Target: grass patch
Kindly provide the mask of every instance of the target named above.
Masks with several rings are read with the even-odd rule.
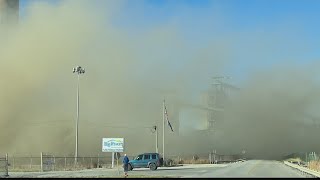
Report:
[[[308,168],[312,170],[317,171],[319,172],[320,170],[320,161],[311,161],[308,166]]]

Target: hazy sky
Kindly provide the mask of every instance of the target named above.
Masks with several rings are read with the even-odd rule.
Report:
[[[319,15],[320,2],[316,0],[310,0],[306,1],[300,0],[244,0],[240,1],[236,0],[180,0],[176,1],[162,0],[121,0],[123,8],[117,13],[117,17],[112,19],[114,24],[120,27],[130,29],[133,34],[138,33],[142,33],[151,28],[165,24],[173,24],[180,29],[184,29],[179,33],[183,33],[185,40],[193,42],[195,47],[201,47],[201,45],[206,43],[207,37],[227,37],[231,39],[233,49],[230,66],[229,64],[222,73],[233,76],[233,83],[239,84],[247,76],[249,71],[267,68],[283,63],[300,64],[308,63],[316,60],[320,55],[318,51],[319,43],[317,40],[320,35],[318,19]],[[20,12],[23,18],[26,14],[26,7],[36,0],[21,0]],[[54,3],[58,4],[60,0],[40,0],[44,2]]]
[[[101,151],[101,137],[125,137],[132,153],[141,151],[140,147],[136,147],[136,139],[149,137],[145,144],[148,151],[154,149],[153,137],[147,128],[141,131],[112,129],[112,125],[131,127],[160,125],[162,121],[162,98],[166,95],[168,110],[173,123],[184,122],[186,128],[196,128],[206,124],[206,112],[199,113],[192,108],[184,110],[184,106],[199,104],[200,94],[209,87],[211,76],[228,75],[234,78],[230,81],[242,89],[227,107],[226,118],[217,125],[217,133],[213,136],[224,140],[219,146],[223,149],[241,152],[243,145],[254,154],[264,156],[265,151],[274,156],[305,150],[315,151],[320,149],[315,143],[319,130],[303,118],[308,111],[315,116],[320,116],[317,110],[320,103],[318,76],[319,39],[318,10],[320,5],[320,1],[271,0],[241,1],[237,0],[205,1],[196,0],[192,1],[120,0],[89,0],[84,2],[79,0],[58,1],[40,0],[21,0],[21,20],[19,28],[8,35],[1,33],[2,37],[13,37],[0,42],[0,64],[3,69],[1,78],[2,94],[0,119],[3,127],[10,127],[1,132],[4,137],[13,137],[15,141],[6,138],[0,142],[15,150],[35,151],[60,150],[72,153],[74,140],[75,90],[76,78],[71,72],[72,68],[78,64],[86,68],[86,75],[81,77],[81,113],[80,138],[84,152]],[[175,136],[180,143],[171,138],[171,152],[181,148],[193,152],[207,152],[213,145],[201,140],[204,145],[190,144],[190,137],[196,139],[200,138],[193,134],[188,138]],[[50,123],[55,123],[59,128],[52,128]],[[20,143],[30,139],[30,144]],[[34,127],[31,123],[37,123],[40,127]],[[31,125],[24,129],[23,123]],[[49,136],[40,136],[45,131]],[[62,140],[58,145],[56,139]],[[15,76],[4,76],[10,73]],[[29,137],[23,136],[29,132]]]

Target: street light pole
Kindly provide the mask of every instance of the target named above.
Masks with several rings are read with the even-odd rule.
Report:
[[[157,126],[152,127],[154,128],[156,135],[156,153],[158,153],[158,130]]]
[[[78,77],[77,86],[77,110],[76,127],[76,135],[75,152],[75,164],[77,164],[78,152],[78,132],[79,116],[79,90],[80,78],[80,74],[81,74],[85,73],[85,69],[80,66],[76,66],[78,67],[73,68],[73,73],[77,73]]]
[[[163,101],[163,146],[162,144],[163,148],[163,155],[162,155],[164,163],[165,165],[165,98]]]

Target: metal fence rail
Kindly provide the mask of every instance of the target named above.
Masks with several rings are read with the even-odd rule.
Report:
[[[39,153],[39,156],[31,155],[9,155],[6,162],[4,159],[0,161],[0,175],[5,174],[12,171],[36,172],[47,171],[68,171],[85,169],[98,168],[111,168],[112,164],[112,159],[111,155],[105,156],[107,155],[101,156],[100,154],[93,156],[81,156],[77,158],[77,163],[75,163],[75,157],[72,155],[56,155],[52,153]],[[165,164],[169,166],[173,165],[182,164],[207,164],[220,162],[225,161],[232,161],[237,159],[240,157],[237,155],[220,155],[213,153],[207,153],[209,154],[181,155],[170,155],[166,156]],[[122,165],[123,156],[119,160],[119,165]],[[135,158],[134,156],[129,156],[130,161]],[[115,167],[116,165],[116,159],[115,157]],[[7,165],[10,164],[10,166]]]
[[[44,171],[54,171],[55,169],[55,159],[54,155],[46,154],[41,153],[41,158],[40,156],[41,160],[40,158],[41,162],[40,165],[42,173]]]
[[[241,155],[235,154],[237,155],[223,155],[215,153],[210,153],[209,156],[210,165],[211,164],[223,163],[230,162],[234,162],[238,160],[243,158],[243,156]]]
[[[224,163],[228,163],[237,161],[241,159],[243,159],[243,155],[240,154],[228,155],[219,154],[211,152],[212,153],[204,154],[186,155],[173,156],[169,156],[165,157],[169,160],[172,160],[173,164],[211,164]]]
[[[208,154],[196,154],[194,155],[171,155],[166,156],[167,165],[171,165],[184,164],[207,164],[209,163]]]
[[[41,161],[41,157],[40,156],[36,157],[32,156],[8,156],[8,163],[10,164],[9,169],[9,171],[16,170],[25,171],[23,170],[30,171],[35,170],[39,170],[41,165],[40,166]]]
[[[8,156],[8,162],[11,166],[7,167],[9,171],[28,171],[32,172],[49,171],[67,171],[84,169],[99,168],[111,168],[112,160],[111,156],[99,156],[101,155],[92,156],[78,157],[78,161],[79,162],[75,163],[75,156],[54,155],[49,153],[42,153],[38,156],[30,155],[18,156],[16,155]],[[119,159],[119,164],[122,164],[122,158]],[[0,168],[2,168],[1,164],[0,164]],[[0,163],[2,162],[0,159]]]

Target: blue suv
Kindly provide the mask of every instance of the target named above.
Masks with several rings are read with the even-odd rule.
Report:
[[[150,168],[150,170],[155,170],[163,164],[163,158],[159,155],[161,154],[155,153],[144,153],[139,155],[134,159],[129,161],[129,165],[128,169],[131,170],[132,170],[135,168]]]

